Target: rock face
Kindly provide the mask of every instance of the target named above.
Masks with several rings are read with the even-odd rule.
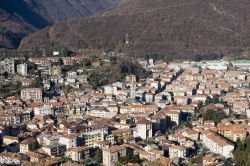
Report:
[[[54,22],[59,21],[65,21],[74,18],[83,17],[91,15],[95,13],[109,8],[119,3],[122,0],[2,0],[0,3],[0,48],[4,47],[7,48],[15,48],[19,46],[20,41],[24,36],[53,24]]]
[[[172,55],[192,55],[196,52],[209,53],[209,52],[236,55],[248,51],[250,43],[250,9],[250,1],[246,0],[160,0],[125,0],[122,4],[108,11],[97,14],[87,18],[76,19],[65,22],[61,22],[43,30],[30,35],[22,41],[20,48],[30,48],[50,46],[64,46],[72,50],[80,48],[101,48],[106,49],[118,47],[131,53],[136,54],[154,53]],[[129,44],[124,44],[127,38]]]

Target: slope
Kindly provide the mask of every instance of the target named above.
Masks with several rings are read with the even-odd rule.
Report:
[[[120,0],[1,0],[0,3],[0,48],[14,48],[18,47],[21,39],[25,36],[29,34],[52,24],[57,21],[68,20],[74,18],[83,17],[91,15],[99,11],[104,10],[120,2]]]
[[[75,51],[80,48],[88,48],[111,49],[118,47],[124,51],[128,52],[135,55],[142,55],[152,53],[180,56],[190,56],[196,53],[218,53],[228,55],[237,55],[247,51],[250,43],[250,35],[249,31],[250,27],[250,10],[249,12],[250,2],[246,0],[177,0],[126,0],[123,4],[117,7],[112,10],[101,13],[88,18],[71,20],[67,22],[60,22],[51,27],[30,35],[22,41],[20,48],[50,47],[51,46],[63,46]],[[124,42],[127,35],[130,44],[126,45]]]

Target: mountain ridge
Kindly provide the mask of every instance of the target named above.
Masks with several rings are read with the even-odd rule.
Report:
[[[145,0],[126,0],[119,6],[111,10],[97,14],[88,18],[76,19],[59,23],[42,31],[44,33],[38,32],[30,35],[21,42],[20,48],[49,47],[48,42],[53,46],[67,47],[71,50],[76,50],[82,48],[87,48],[108,49],[111,47],[119,47],[124,51],[130,52],[132,54],[142,54],[153,53],[189,56],[198,53],[215,53],[229,55],[236,55],[245,53],[249,50],[250,38],[249,27],[250,29],[250,11],[249,13],[250,3],[246,0],[223,0],[219,1],[213,0],[206,0],[202,1],[196,0],[159,0],[155,1]],[[127,34],[130,45],[123,44]],[[50,35],[44,35],[45,32]],[[41,40],[32,40],[38,38]]]
[[[105,10],[119,3],[122,0],[58,0],[7,0],[2,0],[0,3],[0,48],[17,48],[22,38],[31,33],[44,28],[51,25],[55,22],[60,21],[65,21],[70,19],[88,16],[103,10]]]

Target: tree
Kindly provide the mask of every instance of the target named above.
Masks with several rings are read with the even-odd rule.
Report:
[[[102,154],[102,150],[98,148],[97,148],[95,156],[94,155],[93,160],[97,163],[102,163],[102,158],[103,158]]]
[[[72,88],[70,85],[67,85],[63,87],[63,91],[65,95],[66,98],[68,98],[68,94],[71,92]]]
[[[140,163],[140,159],[138,155],[127,154],[129,155],[122,157],[120,157],[119,162],[119,163],[123,165],[127,165],[129,163]]]
[[[223,99],[222,100],[221,98],[219,103],[223,105],[225,106],[223,107],[228,107],[227,101],[226,103]]]
[[[5,79],[8,78],[9,75],[8,72],[5,72],[1,75],[4,76]]]
[[[213,95],[212,102],[214,104],[220,103],[220,100],[218,95],[215,95],[214,97]]]
[[[248,136],[247,139],[244,141],[239,140],[241,139],[237,139],[236,144],[236,148],[234,152],[233,151],[234,160],[237,165],[248,166],[250,165],[250,160],[249,156],[250,150],[250,139]]]
[[[84,165],[86,165],[92,162],[91,159],[92,158],[87,158],[83,160],[80,162],[80,163]]]
[[[117,144],[120,145],[124,144],[124,140],[120,137],[118,138],[117,139]]]
[[[64,163],[69,161],[70,159],[70,158],[66,156],[62,156],[60,159],[60,162]]]
[[[116,122],[117,120],[115,116],[111,118],[112,123],[113,122]]]
[[[207,97],[205,101],[205,106],[209,105],[209,104],[213,103],[213,101],[211,97]]]
[[[189,120],[188,120],[184,123],[184,127],[185,126],[189,128],[192,128],[193,126],[191,121]]]
[[[224,111],[220,110],[216,111],[212,110],[207,110],[203,116],[204,120],[211,120],[215,122],[217,124],[223,119],[227,117]]]
[[[37,77],[32,81],[31,86],[33,88],[41,88],[42,86],[42,81],[41,77]]]

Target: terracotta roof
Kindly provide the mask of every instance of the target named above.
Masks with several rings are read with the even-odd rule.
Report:
[[[81,147],[76,147],[69,150],[70,151],[77,152],[80,153],[78,152],[83,152],[89,150],[90,148],[83,146],[79,146]]]
[[[28,156],[34,158],[43,159],[41,158],[46,158],[46,155],[39,153],[30,151],[25,154]]]
[[[66,162],[68,163],[63,163],[62,166],[83,166],[81,165],[76,163],[70,162]]]

